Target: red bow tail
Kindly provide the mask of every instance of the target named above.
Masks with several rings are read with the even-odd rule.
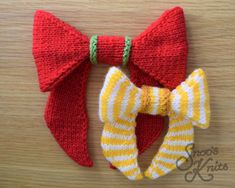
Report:
[[[74,28],[48,13],[43,11],[37,11],[35,15],[33,39],[33,52],[38,72],[40,88],[43,92],[51,90],[45,111],[45,120],[49,129],[59,144],[68,155],[76,162],[83,166],[92,166],[93,164],[88,153],[87,143],[88,121],[86,106],[86,94],[87,80],[91,66],[91,64],[87,58],[89,54],[89,39]],[[81,62],[85,62],[80,67]]]

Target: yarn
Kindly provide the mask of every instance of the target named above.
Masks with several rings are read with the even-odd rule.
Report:
[[[144,178],[137,161],[138,151],[136,141],[135,129],[136,125],[136,117],[139,112],[146,113],[154,115],[158,114],[162,116],[169,115],[169,129],[158,152],[154,157],[151,164],[145,172],[144,175],[151,179],[155,179],[168,173],[175,169],[178,161],[179,166],[189,157],[189,151],[185,150],[188,145],[193,144],[194,134],[193,126],[197,126],[204,129],[208,128],[210,119],[210,110],[208,88],[205,74],[202,69],[197,69],[183,82],[170,93],[169,89],[147,86],[140,88],[136,87],[118,68],[112,67],[109,71],[105,79],[103,87],[100,94],[99,103],[99,116],[104,125],[101,141],[104,156],[111,164],[117,168],[130,180],[139,180]],[[180,158],[183,160],[178,160]]]
[[[128,63],[131,47],[131,41],[130,37],[126,36],[125,39],[125,46],[123,52],[123,56],[122,65],[125,66],[126,66],[127,62]]]
[[[98,64],[96,56],[97,56],[97,35],[95,35],[91,37],[90,40],[90,60],[92,64]]]
[[[90,59],[94,64],[99,63],[108,64],[114,66],[126,64],[130,72],[131,80],[139,87],[143,85],[156,86],[163,86],[170,89],[174,88],[185,78],[187,57],[187,44],[185,24],[183,11],[180,7],[176,7],[168,10],[156,21],[143,32],[139,35],[131,40],[118,36],[100,36],[92,38],[90,44],[90,39],[78,30],[47,12],[40,10],[36,11],[34,19],[33,36],[33,53],[38,74],[40,88],[42,92],[50,92],[45,112],[45,120],[49,129],[65,152],[75,161],[83,166],[92,166],[92,162],[89,156],[87,146],[88,116],[86,106],[86,96],[87,80],[92,66]],[[144,152],[159,136],[163,128],[164,122],[162,117],[140,113],[137,118],[137,126],[136,131],[138,148],[140,153]]]

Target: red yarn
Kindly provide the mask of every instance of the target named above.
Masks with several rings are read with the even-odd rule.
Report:
[[[60,20],[51,14],[44,11],[39,10],[35,12],[33,35],[33,54],[36,62],[41,92],[50,91],[50,94],[45,112],[45,120],[51,132],[59,144],[70,157],[82,166],[92,166],[92,162],[89,156],[87,146],[88,118],[86,108],[86,91],[87,79],[92,65],[89,59],[89,38],[76,29]],[[131,52],[129,58],[128,67],[130,71],[131,79],[137,86],[145,85],[158,86],[162,85],[171,89],[175,88],[185,78],[187,57],[187,44],[184,14],[181,8],[177,7],[167,11],[156,21],[142,33],[132,40]],[[139,114],[137,118],[137,127],[136,131],[138,148],[140,153],[144,152],[159,136],[163,128],[163,121],[162,117],[143,114]],[[97,44],[97,58],[98,62],[116,66],[121,64],[125,42],[123,37],[119,37],[99,36]]]

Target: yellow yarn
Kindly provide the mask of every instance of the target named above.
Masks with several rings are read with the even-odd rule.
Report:
[[[151,164],[145,172],[144,175],[151,179],[155,179],[168,173],[176,168],[176,160],[183,156],[187,159],[188,155],[185,149],[186,146],[193,143],[194,135],[193,125],[202,128],[207,128],[209,125],[210,112],[208,91],[206,79],[204,72],[200,69],[194,71],[185,82],[181,83],[176,89],[171,92],[167,89],[154,87],[144,86],[141,89],[136,87],[119,69],[112,67],[107,74],[100,96],[99,107],[99,113],[101,121],[105,123],[101,139],[101,144],[104,156],[128,178],[131,180],[139,180],[143,178],[137,159],[138,152],[136,144],[135,128],[136,124],[135,119],[138,112],[151,114],[154,115],[158,114],[164,116],[169,115],[169,129],[158,152],[154,157]],[[180,163],[185,162],[181,159]]]

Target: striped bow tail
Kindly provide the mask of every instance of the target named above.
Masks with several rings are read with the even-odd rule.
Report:
[[[188,158],[191,151],[186,150],[186,147],[194,142],[194,133],[193,126],[197,126],[201,128],[207,128],[209,125],[210,111],[208,89],[205,74],[201,69],[196,70],[190,75],[186,81],[181,83],[176,89],[171,92],[167,89],[162,88],[145,86],[139,89],[118,69],[114,67],[109,70],[107,75],[100,95],[99,104],[99,115],[101,120],[104,124],[101,140],[101,144],[105,158],[122,172],[129,180],[139,180],[143,178],[137,159],[138,151],[136,144],[135,128],[136,124],[136,117],[138,112],[156,115],[169,116],[169,129],[158,152],[154,157],[151,164],[145,172],[144,175],[151,179],[155,179],[168,173],[184,162]]]
[[[171,92],[170,99],[169,125],[168,131],[160,148],[158,152],[155,156],[150,166],[145,172],[145,176],[151,179],[155,179],[166,174],[170,172],[187,160],[192,151],[192,147],[188,147],[194,143],[194,132],[193,125],[204,129],[208,128],[210,119],[210,110],[208,88],[207,82],[205,74],[202,69],[197,69],[190,75],[186,81],[181,83],[176,89]]]

